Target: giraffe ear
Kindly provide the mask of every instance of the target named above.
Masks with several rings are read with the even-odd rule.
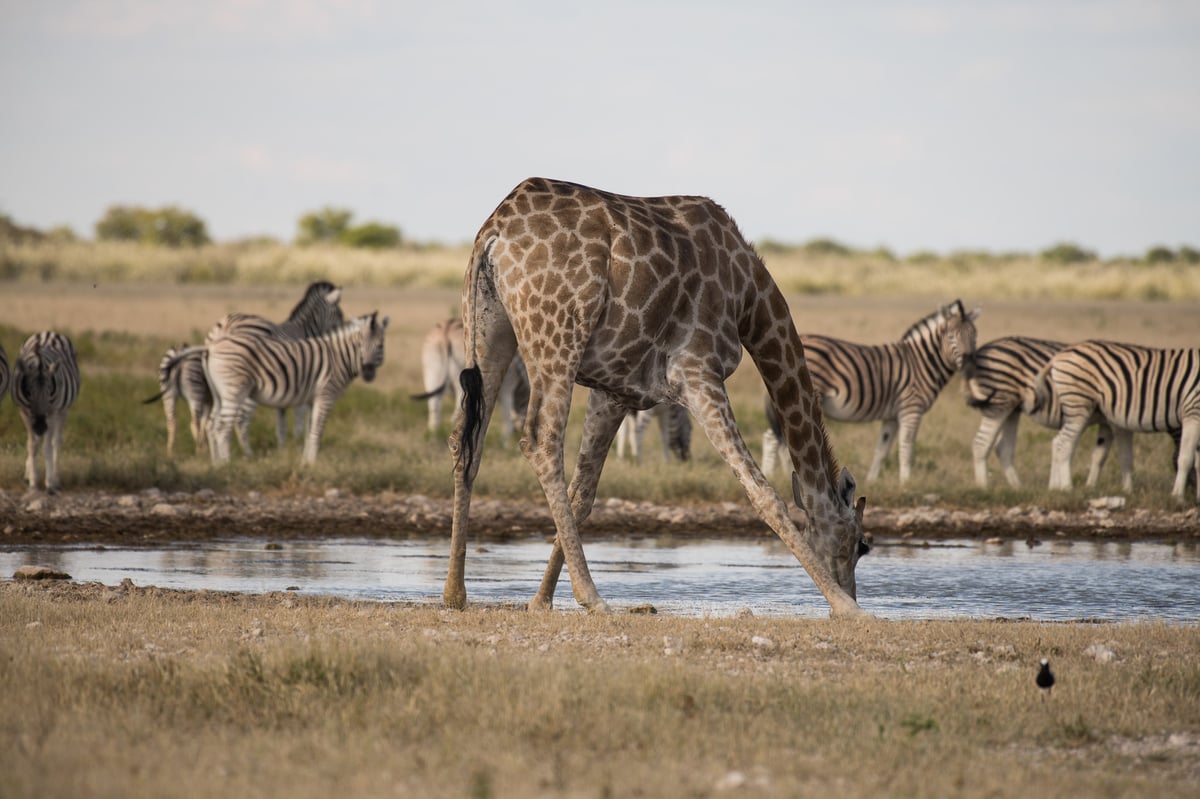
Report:
[[[846,507],[851,507],[854,503],[854,495],[856,488],[856,482],[850,471],[847,467],[843,467],[839,479],[838,490],[838,494],[841,500]]]

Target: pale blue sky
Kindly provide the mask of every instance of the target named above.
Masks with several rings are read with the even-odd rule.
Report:
[[[726,206],[749,237],[799,241],[826,235],[859,247],[887,246],[903,254],[920,249],[1035,250],[1066,239],[1109,254],[1139,254],[1152,244],[1200,246],[1200,3],[1194,2],[721,2],[666,0],[435,2],[232,0],[0,0],[0,212],[41,228],[64,223],[87,235],[109,204],[180,205],[200,214],[218,240],[265,232],[290,240],[300,214],[331,203],[400,227],[413,239],[466,242],[510,187],[530,174],[557,177],[629,194],[706,194]]]

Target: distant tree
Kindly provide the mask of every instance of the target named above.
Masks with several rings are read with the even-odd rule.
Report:
[[[345,235],[350,228],[350,222],[353,216],[353,211],[345,209],[328,206],[319,210],[302,215],[298,223],[297,244],[305,245],[317,243],[336,243]]]
[[[12,244],[25,244],[41,242],[46,236],[35,228],[19,225],[7,214],[0,214],[0,242]]]
[[[1148,264],[1170,263],[1176,261],[1176,253],[1168,247],[1159,245],[1148,249],[1143,259]]]
[[[853,250],[849,247],[831,238],[814,238],[804,244],[803,248],[807,254],[817,256],[848,256],[853,254]]]
[[[346,230],[338,239],[340,243],[353,247],[382,249],[400,246],[402,239],[401,231],[398,227],[378,222],[369,222]]]
[[[210,242],[205,222],[193,213],[175,206],[166,206],[155,210],[138,206],[117,206],[110,207],[94,227],[97,240],[135,241],[148,244],[155,244],[174,247],[199,246]]]
[[[1200,250],[1187,245],[1181,245],[1178,251],[1179,260],[1190,265],[1200,264]]]
[[[46,231],[46,236],[48,240],[57,243],[71,243],[76,242],[80,239],[73,228],[68,225],[58,225]]]
[[[1061,242],[1040,252],[1041,259],[1061,264],[1070,264],[1097,260],[1097,253],[1085,249],[1073,243],[1067,242]]]

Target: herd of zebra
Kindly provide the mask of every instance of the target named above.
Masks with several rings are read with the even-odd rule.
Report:
[[[1022,336],[1007,336],[976,347],[977,308],[969,312],[958,299],[917,321],[895,342],[869,346],[817,334],[802,335],[808,368],[826,416],[839,421],[883,423],[866,480],[877,480],[894,441],[899,438],[899,481],[909,481],[915,457],[915,443],[921,420],[956,373],[963,373],[967,404],[983,415],[972,447],[976,485],[988,486],[988,458],[994,450],[1009,485],[1020,486],[1014,455],[1020,415],[1059,432],[1054,441],[1050,488],[1071,488],[1070,462],[1082,432],[1092,424],[1099,428],[1086,484],[1093,486],[1115,441],[1125,490],[1132,489],[1132,432],[1167,432],[1176,441],[1174,496],[1182,496],[1185,484],[1200,471],[1200,350],[1158,350],[1115,342],[1089,341],[1073,345]],[[429,400],[429,430],[440,427],[442,397],[452,389],[461,400],[457,377],[464,364],[461,320],[436,324],[421,346],[426,392],[413,398]],[[640,458],[643,436],[652,419],[658,419],[665,461],[690,457],[691,420],[683,407],[662,405],[628,415],[617,435],[617,456]],[[525,418],[520,392],[529,393],[522,361],[517,357],[501,389],[500,406],[505,437]],[[780,451],[780,422],[769,399],[764,403],[769,427],[763,437],[762,471],[773,475],[788,457]]]
[[[975,311],[955,300],[914,323],[895,343],[864,345],[822,335],[802,335],[809,372],[826,416],[839,421],[883,423],[866,480],[877,479],[894,440],[899,437],[899,479],[903,483],[911,477],[916,437],[921,419],[956,373],[962,373],[966,403],[982,413],[982,421],[972,443],[975,484],[987,487],[989,454],[995,451],[1008,484],[1020,485],[1014,457],[1020,415],[1057,431],[1052,447],[1050,488],[1071,489],[1070,463],[1082,433],[1090,425],[1098,428],[1086,484],[1093,486],[1115,442],[1124,491],[1132,488],[1132,433],[1165,431],[1175,439],[1173,496],[1180,497],[1200,473],[1200,349],[1157,349],[1096,339],[1070,345],[1022,336],[1007,336],[976,347]],[[251,413],[258,404],[276,409],[278,443],[287,441],[286,409],[294,409],[297,434],[305,437],[303,459],[313,463],[331,406],[359,374],[369,383],[382,363],[388,319],[375,312],[346,321],[340,306],[341,289],[326,281],[312,282],[286,321],[276,324],[254,314],[230,313],[215,324],[202,345],[172,347],[159,366],[160,392],[145,402],[163,401],[169,453],[174,449],[177,400],[189,404],[193,439],[218,463],[228,462],[230,436],[235,433],[245,454],[252,453],[247,432]],[[80,381],[75,348],[67,336],[48,330],[28,337],[11,367],[0,347],[0,397],[10,392],[28,431],[25,477],[31,489],[37,489],[36,458],[44,448],[46,491],[58,489],[58,459],[68,412],[79,393]],[[425,392],[413,398],[428,401],[430,430],[440,428],[443,396],[461,392],[457,378],[465,363],[461,320],[448,320],[431,328],[421,347]],[[630,414],[617,437],[618,456],[640,458],[643,437],[652,419],[659,420],[664,458],[690,458],[691,419],[680,406],[660,406]],[[506,439],[523,422],[529,380],[518,356],[502,387],[499,406]],[[789,457],[780,451],[780,422],[768,400],[762,471],[773,474]]]
[[[277,409],[280,444],[286,437],[285,410],[295,409],[297,430],[305,432],[304,462],[315,462],[324,425],[333,404],[357,376],[370,383],[383,361],[385,336],[390,319],[375,312],[346,321],[340,307],[341,290],[325,280],[312,283],[288,319],[278,325],[253,314],[233,313],[221,318],[209,332],[203,345],[170,348],[159,365],[160,392],[145,402],[163,401],[167,419],[168,451],[173,451],[175,439],[175,406],[178,399],[186,400],[192,413],[191,431],[198,447],[208,447],[215,463],[229,461],[229,440],[234,430],[245,453],[252,454],[247,433],[251,413],[258,404]],[[44,448],[44,488],[50,494],[59,488],[58,459],[68,412],[79,394],[80,376],[75,348],[67,336],[48,330],[28,337],[10,371],[6,356],[0,348],[0,398],[11,380],[11,394],[28,431],[25,477],[31,490],[38,489],[37,454]]]

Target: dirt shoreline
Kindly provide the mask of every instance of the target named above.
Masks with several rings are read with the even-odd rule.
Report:
[[[193,493],[166,493],[153,489],[134,494],[87,492],[53,495],[0,492],[0,547],[46,544],[81,545],[151,545],[235,538],[295,540],[347,537],[383,538],[448,537],[451,525],[451,501],[417,495],[381,494],[354,497],[332,488],[322,496],[268,495],[257,492],[235,495],[203,490]],[[1080,512],[1050,511],[1029,505],[1000,510],[958,509],[934,504],[910,508],[867,508],[865,528],[877,541],[1006,538],[1027,541],[1031,539],[1200,541],[1200,507],[1168,511],[1093,506]],[[773,535],[746,503],[686,503],[667,505],[610,499],[599,501],[584,529],[587,536],[680,536],[767,537]],[[476,499],[470,516],[473,540],[501,540],[553,534],[553,523],[544,502]]]

